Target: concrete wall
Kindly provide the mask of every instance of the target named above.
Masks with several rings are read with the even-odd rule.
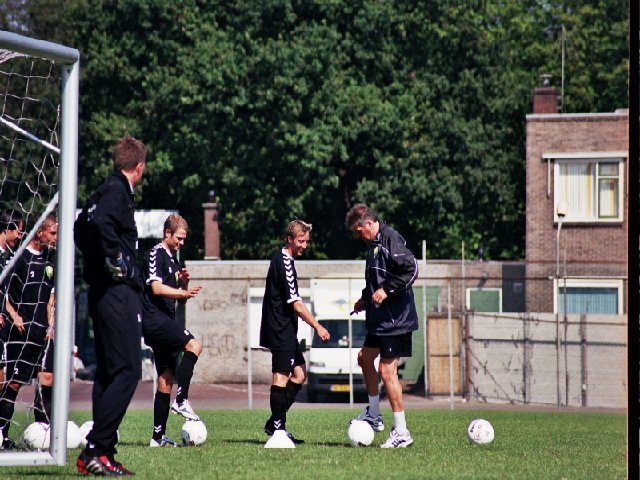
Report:
[[[526,314],[522,313],[486,314],[473,313],[467,315],[470,338],[467,349],[463,348],[458,364],[464,366],[463,378],[465,393],[493,402],[543,403],[553,404],[557,403],[556,318],[553,314]],[[249,288],[264,288],[269,261],[190,261],[186,263],[191,273],[191,284],[204,286],[200,295],[186,304],[185,324],[203,344],[203,353],[194,371],[194,383],[246,383],[248,378],[247,319],[249,314],[248,299]],[[586,384],[586,401],[588,406],[621,407],[626,401],[626,317],[608,316],[598,317],[569,315],[567,360],[569,376],[569,404],[579,405],[583,402],[582,383]],[[465,268],[466,279],[461,280],[461,262],[430,261],[422,265],[415,287],[440,287],[436,310],[447,312],[447,284],[451,286],[451,309],[460,314],[463,287],[477,287],[482,270],[489,273],[486,285],[501,284],[499,276],[502,265],[498,262],[470,262]],[[298,261],[296,265],[300,289],[309,288],[311,278],[346,278],[363,279],[364,261]],[[271,383],[271,356],[269,351],[255,348],[251,350],[253,383]],[[424,367],[423,352],[414,346],[413,370],[419,371]],[[565,403],[565,375],[563,346],[560,369],[562,405]],[[422,333],[417,331],[414,341],[422,347]],[[417,311],[422,312],[422,298],[416,295]],[[470,382],[464,380],[465,370]]]
[[[551,314],[523,314],[519,315],[475,314],[469,318],[470,333],[469,350],[471,395],[490,402],[558,404],[558,397],[561,405],[624,408],[627,403],[627,345],[626,341],[627,325],[626,316],[598,315],[567,315],[566,337],[564,317]],[[558,361],[556,342],[556,328],[559,320],[561,342]]]

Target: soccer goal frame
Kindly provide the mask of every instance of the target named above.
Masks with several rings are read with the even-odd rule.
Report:
[[[62,71],[60,113],[60,152],[58,174],[59,190],[56,194],[58,207],[58,236],[55,281],[56,288],[54,369],[55,375],[53,390],[50,441],[49,450],[40,452],[12,452],[0,453],[0,466],[66,465],[67,456],[67,432],[74,318],[74,281],[75,247],[73,237],[73,227],[76,216],[77,185],[79,85],[80,55],[77,49],[0,30],[0,48],[29,56],[53,61],[60,64]],[[47,210],[51,211],[55,206],[56,197],[53,197]],[[25,248],[29,238],[25,238],[16,256]],[[19,132],[28,138],[28,132]]]

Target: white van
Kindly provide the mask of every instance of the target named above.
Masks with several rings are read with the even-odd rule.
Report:
[[[307,390],[308,401],[315,402],[319,394],[331,394],[348,393],[353,389],[354,394],[367,394],[361,369],[357,364],[357,355],[366,337],[364,312],[350,315],[351,309],[360,296],[365,284],[364,279],[340,278],[312,279],[310,283],[310,296],[314,317],[329,331],[331,338],[325,345],[314,331],[309,348]]]
[[[315,402],[319,394],[348,393],[353,389],[354,394],[365,394],[366,390],[361,368],[357,365],[357,355],[366,337],[364,314],[351,316],[351,335],[349,329],[349,316],[339,316],[315,317],[329,332],[331,337],[329,342],[323,343],[314,330],[309,352],[309,361],[307,385],[307,394],[309,402]]]

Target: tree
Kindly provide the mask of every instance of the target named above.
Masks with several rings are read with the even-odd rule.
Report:
[[[311,2],[303,0],[233,1],[213,4],[196,0],[77,0],[64,9],[69,39],[82,54],[81,163],[81,198],[110,172],[110,149],[116,138],[127,132],[139,137],[149,146],[150,156],[139,203],[143,208],[177,208],[192,224],[191,258],[202,248],[201,206],[213,189],[222,203],[221,225],[223,258],[266,258],[279,243],[287,221],[295,215],[315,224],[309,258],[352,258],[362,254],[362,247],[350,239],[343,224],[346,211],[354,202],[365,201],[402,232],[415,252],[426,239],[429,257],[456,258],[463,240],[471,251],[482,243],[487,258],[521,259],[524,249],[524,118],[531,109],[531,92],[543,71],[560,80],[559,32],[566,28],[565,111],[611,111],[626,104],[626,2],[580,2],[504,1],[473,5],[444,1],[397,1]]]

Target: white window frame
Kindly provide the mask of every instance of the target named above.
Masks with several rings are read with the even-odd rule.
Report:
[[[558,224],[559,220],[557,213],[559,203],[564,199],[564,189],[560,179],[560,170],[559,165],[568,164],[584,164],[589,163],[594,164],[596,170],[593,175],[592,195],[594,196],[593,211],[590,216],[573,213],[569,202],[567,216],[563,218],[563,222],[580,223],[621,223],[624,217],[625,173],[626,152],[579,152],[577,153],[548,153],[543,155],[543,159],[554,159],[554,222]],[[618,199],[618,215],[614,217],[599,217],[599,204],[598,165],[602,163],[618,163]]]
[[[483,288],[475,287],[471,287],[466,289],[466,307],[469,311],[471,309],[470,302],[471,292],[482,291],[497,291],[499,296],[499,311],[495,313],[502,313],[502,305],[503,301],[502,296],[502,287],[487,287],[489,288],[481,287]],[[490,312],[493,313],[495,312]]]
[[[560,299],[559,290],[565,287],[565,280],[566,282],[566,288],[613,288],[617,289],[617,295],[618,315],[623,315],[623,279],[599,278],[572,278],[568,277],[566,278],[554,279],[553,303],[554,307],[554,313],[559,313],[560,309],[558,303]]]

